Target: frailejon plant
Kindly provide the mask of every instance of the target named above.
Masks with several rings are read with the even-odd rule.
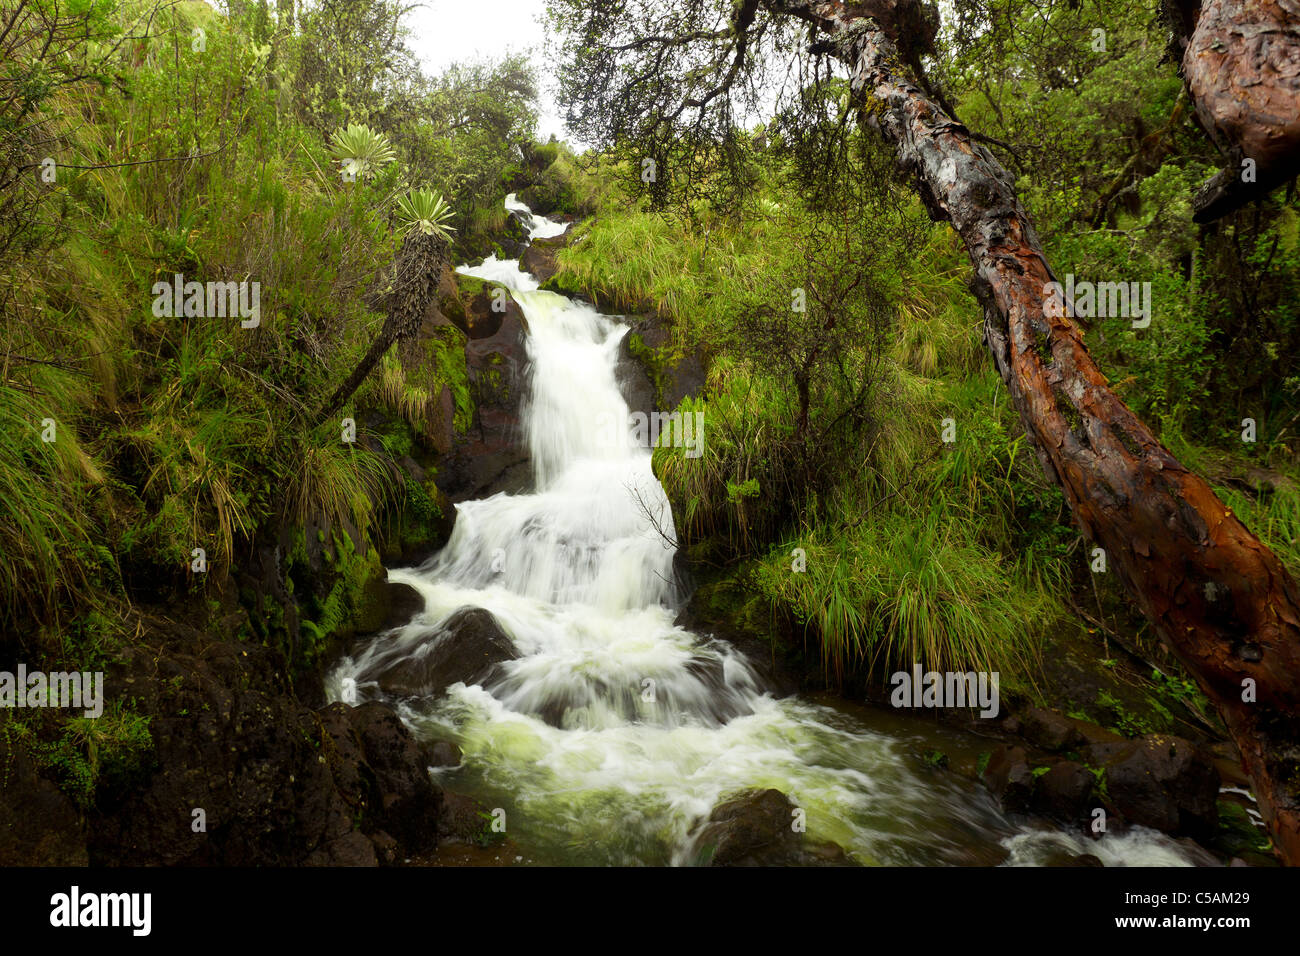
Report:
[[[342,164],[344,174],[350,177],[372,178],[378,169],[395,158],[395,152],[384,134],[376,132],[363,124],[353,123],[334,132],[330,155]]]
[[[450,241],[450,234],[456,230],[448,224],[454,213],[442,196],[427,188],[417,188],[397,198],[396,203],[400,217],[398,228],[399,234],[404,237],[416,230],[427,236],[439,236]]]
[[[441,198],[426,189],[417,189],[400,198],[397,205],[404,219],[399,227],[402,238],[394,266],[395,275],[388,296],[387,315],[379,335],[355,369],[325,404],[317,415],[318,424],[336,412],[352,395],[394,342],[414,340],[428,306],[435,299],[442,270],[448,266],[451,251],[449,238],[451,227],[445,224],[451,213]]]

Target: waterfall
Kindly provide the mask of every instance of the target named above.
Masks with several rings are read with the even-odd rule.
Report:
[[[378,636],[334,671],[328,686],[336,700],[347,677],[363,699],[383,697],[374,675],[397,658],[424,652],[439,625],[464,606],[489,610],[521,655],[501,665],[486,686],[456,683],[437,699],[393,701],[416,732],[456,739],[464,753],[462,767],[438,771],[447,785],[507,811],[507,834],[545,863],[691,863],[692,836],[716,804],[738,790],[772,787],[783,791],[805,814],[808,840],[834,841],[863,863],[1040,862],[1051,849],[1096,853],[1109,863],[1187,863],[1175,843],[1149,832],[1099,842],[1006,820],[983,786],[922,766],[915,737],[871,729],[854,713],[795,697],[779,699],[767,690],[748,661],[731,647],[674,625],[683,597],[672,571],[675,542],[670,504],[651,470],[651,449],[638,444],[633,427],[611,432],[597,421],[630,422],[615,372],[625,325],[579,301],[542,290],[517,262],[492,259],[457,271],[507,285],[527,320],[531,383],[522,417],[536,481],[532,493],[495,496],[458,505],[455,527],[446,547],[421,567],[391,570],[388,578],[418,590],[425,607],[410,623]],[[505,202],[536,238],[561,234],[566,225],[535,216],[512,195]]]

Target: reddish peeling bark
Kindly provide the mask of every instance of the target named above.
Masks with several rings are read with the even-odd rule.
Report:
[[[1300,174],[1300,1],[1288,0],[1177,0],[1170,11],[1183,75],[1201,126],[1226,156],[1226,168],[1204,185],[1193,201],[1196,221],[1215,220]],[[1254,160],[1254,182],[1242,177],[1245,159]]]
[[[1148,619],[1217,706],[1240,750],[1280,855],[1288,864],[1300,861],[1300,590],[1273,554],[1217,498],[1206,483],[1178,462],[1110,389],[1070,319],[1047,314],[1045,284],[1055,281],[1027,213],[1014,193],[1012,177],[991,154],[928,99],[905,75],[895,46],[875,21],[854,17],[855,5],[814,0],[770,0],[775,7],[821,26],[854,78],[880,105],[880,125],[934,215],[949,220],[966,244],[975,272],[975,289],[985,309],[985,339],[1047,473],[1060,485],[1084,535],[1101,546]],[[1243,702],[1243,680],[1254,680],[1256,703]]]

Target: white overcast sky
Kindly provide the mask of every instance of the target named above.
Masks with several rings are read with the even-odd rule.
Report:
[[[565,138],[565,131],[553,101],[553,77],[543,61],[543,46],[547,35],[540,19],[545,7],[543,0],[425,0],[422,5],[406,14],[404,23],[412,31],[408,42],[429,73],[436,74],[451,63],[479,58],[498,59],[511,52],[532,52],[534,61],[538,65],[542,97],[538,134],[543,141],[553,133],[559,138]]]

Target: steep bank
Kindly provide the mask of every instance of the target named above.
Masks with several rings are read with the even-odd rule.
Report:
[[[454,515],[452,497],[463,474],[471,490],[506,480],[516,440],[523,333],[516,317],[493,312],[480,284],[460,284],[448,268],[415,342],[392,353],[358,404],[358,452],[391,464],[395,496],[364,485],[341,512],[289,514],[248,541],[246,553],[227,574],[214,567],[206,592],[192,593],[157,579],[132,605],[105,603],[101,630],[82,634],[104,675],[106,714],[94,721],[50,710],[6,711],[0,734],[0,862],[9,865],[365,865],[398,863],[434,849],[444,816],[442,790],[429,781],[427,768],[448,755],[414,740],[388,707],[325,705],[321,663],[358,636],[374,632],[403,607],[401,590],[387,584],[382,561],[424,556],[448,540]],[[5,634],[0,671],[43,663],[13,635]],[[51,670],[69,664],[47,658]]]

